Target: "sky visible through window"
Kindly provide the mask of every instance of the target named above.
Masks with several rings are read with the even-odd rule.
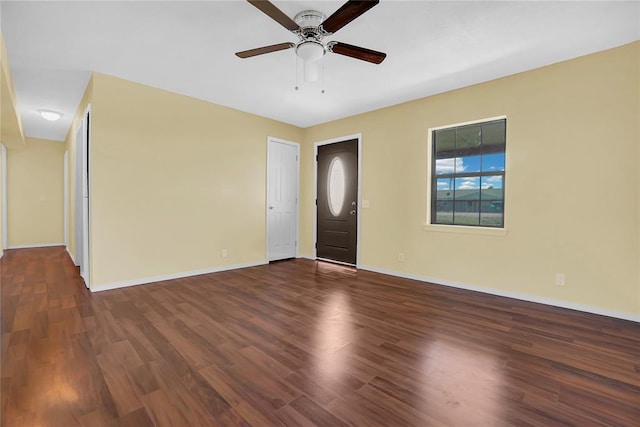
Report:
[[[458,173],[466,173],[500,171],[504,171],[505,158],[504,153],[497,153],[495,154],[485,154],[481,156],[474,156],[440,159],[436,159],[436,175]],[[498,175],[494,176],[472,177],[441,178],[437,179],[437,190],[464,189],[486,189],[493,188],[497,189],[502,188],[503,182],[503,176]]]

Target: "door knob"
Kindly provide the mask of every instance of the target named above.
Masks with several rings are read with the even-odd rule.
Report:
[[[275,208],[273,206],[269,206],[269,210],[271,210]]]
[[[350,215],[356,215],[356,211],[357,210],[353,209],[350,211]]]

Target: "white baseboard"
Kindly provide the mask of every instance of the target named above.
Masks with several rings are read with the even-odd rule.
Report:
[[[64,243],[34,243],[36,244],[19,245],[15,245],[7,247],[6,249],[21,249],[40,248],[51,247],[64,246]]]
[[[102,285],[94,285],[90,288],[92,292],[98,292],[132,286],[146,284],[163,281],[183,278],[219,272],[258,266],[267,264],[267,261],[259,261],[261,262],[238,264],[225,266],[215,267],[207,269],[198,270],[176,273],[167,275],[157,276],[113,283]]]
[[[75,266],[78,266],[77,262],[76,262],[74,257],[69,250],[69,249],[67,246],[65,249],[72,261]]]
[[[0,249],[0,260],[2,258],[4,253],[2,249]]]
[[[316,258],[312,256],[298,255],[297,258],[300,259],[306,259],[315,261],[316,259]]]
[[[445,280],[390,270],[369,266],[359,265],[358,268],[364,270],[409,279],[440,285],[484,293],[498,296],[505,297],[536,303],[575,310],[600,315],[637,322],[640,322],[640,314],[614,311],[591,306],[573,303],[560,300],[513,292],[477,286],[453,281]]]

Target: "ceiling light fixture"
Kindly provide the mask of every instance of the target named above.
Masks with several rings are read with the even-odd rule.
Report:
[[[314,82],[318,80],[319,74],[319,61],[323,58],[328,50],[322,42],[324,34],[320,28],[321,23],[326,19],[326,16],[320,12],[312,10],[306,10],[299,13],[294,17],[294,21],[298,24],[300,41],[295,46],[296,55],[303,60],[304,80],[308,82]]]
[[[46,120],[51,121],[56,121],[60,119],[63,115],[62,113],[50,110],[39,109],[41,110],[37,110],[42,117]]]
[[[304,80],[308,82],[313,82],[318,80],[318,69],[319,61],[322,59],[326,52],[324,45],[320,42],[313,40],[304,40],[297,44],[295,49],[297,56],[303,60],[304,72]]]

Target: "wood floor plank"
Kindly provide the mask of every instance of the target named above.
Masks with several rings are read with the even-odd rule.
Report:
[[[303,395],[291,403],[291,407],[293,408],[314,424],[320,427],[347,427],[346,423],[307,397]]]
[[[309,427],[314,427],[318,425],[316,424],[289,405],[286,405],[276,411],[276,416],[281,420],[284,425],[288,426]]]
[[[158,385],[157,390],[164,390],[166,395],[174,408],[186,419],[189,426],[198,426],[207,427],[211,422],[206,410],[202,405],[189,391],[169,366],[164,362],[152,362],[150,368],[151,374]],[[156,390],[150,392],[153,394]],[[151,394],[147,392],[145,395]]]
[[[188,420],[184,415],[170,399],[165,391],[165,390],[160,389],[142,397],[146,410],[154,425],[159,426],[186,426],[190,425]]]
[[[1,379],[1,424],[8,426],[111,426],[410,426],[640,426],[640,324],[632,322],[403,279],[310,260],[296,260],[91,294],[86,288],[63,247],[8,250],[0,261]]]

